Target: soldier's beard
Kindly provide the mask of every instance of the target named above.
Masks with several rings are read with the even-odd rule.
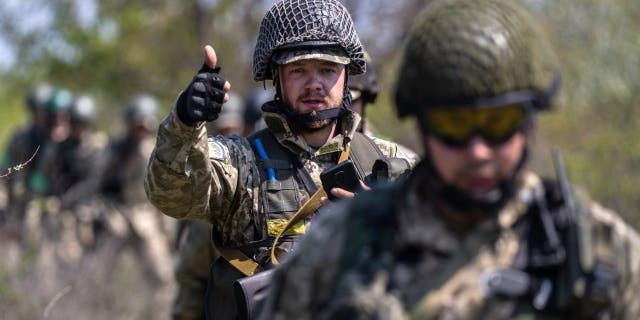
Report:
[[[324,119],[322,120],[314,121],[303,123],[300,126],[302,130],[309,133],[314,132],[321,131],[335,122],[335,119]]]

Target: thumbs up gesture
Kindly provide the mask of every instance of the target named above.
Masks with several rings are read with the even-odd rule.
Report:
[[[230,89],[230,83],[220,76],[220,67],[217,67],[217,57],[215,52],[211,46],[207,45],[204,49],[205,61],[203,65],[184,92],[181,95],[177,104],[177,113],[181,121],[188,125],[192,126],[201,121],[212,121],[217,119],[222,108],[222,104],[230,98],[227,93]]]

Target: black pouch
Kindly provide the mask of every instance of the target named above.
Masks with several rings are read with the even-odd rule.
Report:
[[[256,319],[260,304],[264,302],[273,270],[268,270],[249,277],[239,279],[234,282],[234,293],[237,304],[239,319]]]

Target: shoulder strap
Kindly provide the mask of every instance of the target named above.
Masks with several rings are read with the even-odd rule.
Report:
[[[359,132],[356,132],[353,137],[350,143],[352,151],[350,157],[353,161],[359,173],[363,179],[370,174],[374,163],[377,159],[384,158],[384,155],[380,149],[371,138]]]
[[[324,189],[321,186],[302,206],[291,218],[274,239],[271,249],[271,260],[274,265],[278,265],[279,263],[275,251],[277,245],[280,237],[288,230],[299,222],[303,220],[317,210],[321,206],[320,201],[320,197],[326,197],[327,195]],[[338,162],[340,163],[347,160],[349,156],[350,150],[349,145],[347,145],[344,150],[341,154]]]
[[[259,138],[262,142],[265,148],[269,153],[269,159],[262,159],[258,160],[259,164],[265,169],[269,167],[272,168],[284,167],[289,168],[295,168],[298,178],[300,179],[309,195],[313,194],[317,191],[317,187],[308,172],[304,168],[298,158],[280,144],[272,133],[267,129],[263,129],[247,137],[252,142]],[[252,146],[255,152],[257,153],[255,146]]]

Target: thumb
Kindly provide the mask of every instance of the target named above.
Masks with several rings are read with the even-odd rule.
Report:
[[[206,45],[204,48],[205,62],[209,67],[214,68],[216,67],[217,63],[217,56],[214,50],[210,45]]]

